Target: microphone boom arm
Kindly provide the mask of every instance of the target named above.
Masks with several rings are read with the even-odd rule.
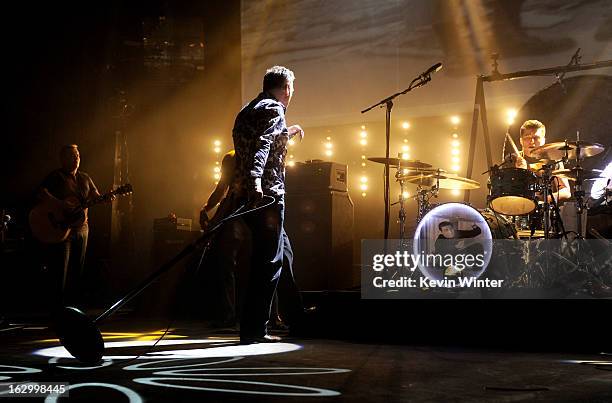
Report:
[[[397,97],[405,94],[428,83],[431,79],[431,72],[427,72],[420,75],[411,81],[410,85],[404,90],[396,93],[388,97],[365,109],[360,112],[363,114],[378,106],[383,106],[392,101]]]

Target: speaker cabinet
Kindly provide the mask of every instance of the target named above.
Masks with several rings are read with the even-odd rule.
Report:
[[[298,287],[303,291],[338,290],[348,289],[359,285],[359,273],[352,263],[353,249],[354,205],[347,192],[328,190],[316,192],[294,192],[298,189],[289,189],[286,198],[285,228],[290,238],[294,254],[294,272]]]
[[[347,166],[342,164],[317,160],[313,160],[305,163],[298,162],[294,167],[288,168],[286,178],[286,188],[299,193],[314,192],[322,192],[328,190],[333,190],[343,192],[347,192]]]
[[[136,302],[133,304],[140,313],[146,313],[153,317],[166,317],[179,306],[192,296],[183,294],[186,287],[190,285],[189,281],[193,281],[186,270],[192,259],[197,259],[195,254],[182,260],[174,267],[159,277],[144,291],[136,298]],[[173,224],[166,219],[159,219],[154,221],[153,242],[151,253],[151,270],[156,270],[163,264],[167,262],[181,252],[184,248],[201,235],[200,231],[192,231],[184,229],[177,229],[177,223]]]

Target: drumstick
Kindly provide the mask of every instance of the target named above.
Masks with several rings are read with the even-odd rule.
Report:
[[[520,154],[517,148],[517,147],[509,133],[505,132],[507,133],[505,134],[517,157],[521,155]]]

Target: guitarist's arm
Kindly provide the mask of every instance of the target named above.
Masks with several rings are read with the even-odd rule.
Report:
[[[78,226],[88,224],[88,203],[95,203],[96,199],[100,198],[101,196],[96,186],[91,178],[88,174],[84,174],[86,184],[80,183],[81,188],[87,189],[87,193],[84,200],[81,205],[82,207],[81,211],[82,219],[78,221]]]
[[[36,195],[36,198],[38,202],[49,200],[56,200],[54,201],[60,202],[61,201],[54,196],[53,196],[46,187],[40,187]]]
[[[36,192],[36,201],[39,202],[47,201],[51,200],[59,202],[62,200],[55,196],[60,188],[61,180],[59,176],[58,171],[56,170],[47,175],[39,186]]]
[[[209,197],[205,205],[203,206],[203,210],[207,213],[219,204],[223,197],[223,196],[229,187],[229,183],[220,180],[212,193]]]
[[[209,218],[208,213],[215,207],[219,204],[227,190],[230,184],[225,182],[220,179],[214,190],[208,199],[206,203],[202,208],[200,212],[200,224],[202,229],[206,230],[209,222]]]
[[[221,166],[221,176],[214,190],[209,197],[207,201],[200,211],[200,224],[202,229],[206,230],[209,220],[208,213],[220,203],[233,181],[235,168],[235,158],[233,153],[229,152],[223,158]]]
[[[87,202],[90,202],[100,197],[101,195],[93,181],[89,175],[87,175],[88,186],[89,192],[87,198]]]

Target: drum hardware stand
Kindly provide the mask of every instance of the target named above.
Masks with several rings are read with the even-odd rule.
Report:
[[[544,250],[539,252],[539,255],[543,255],[545,265],[544,267],[540,266],[541,275],[544,280],[549,277],[550,269],[549,258],[551,250],[549,250],[550,246],[547,241],[550,237],[550,204],[548,198],[551,192],[549,192],[551,184],[553,167],[556,165],[556,162],[551,162],[543,165],[541,168],[543,172],[542,177],[543,189],[543,215],[544,237]],[[534,279],[530,276],[527,276],[532,280]],[[551,199],[555,202],[551,195]]]
[[[553,161],[548,164],[544,164],[542,167],[543,173],[542,177],[544,185],[543,188],[543,205],[544,213],[543,211],[544,229],[544,239],[550,239],[550,231],[552,222],[551,220],[550,209],[551,205],[554,211],[555,224],[559,226],[562,234],[565,238],[566,236],[563,223],[561,219],[560,213],[557,202],[555,199],[550,187],[553,178],[552,173],[554,166],[560,161]],[[550,195],[551,202],[547,199]]]
[[[576,137],[577,140],[576,145],[576,166],[574,167],[576,170],[576,182],[575,187],[574,196],[576,200],[576,216],[577,232],[576,236],[579,240],[583,238],[582,231],[582,214],[584,209],[587,209],[586,203],[584,203],[585,192],[583,188],[583,176],[581,162],[582,159],[580,153],[581,149],[580,142],[580,134],[577,130]],[[569,150],[565,150],[567,156]],[[567,146],[567,139],[566,144]]]
[[[399,198],[400,209],[399,212],[399,220],[400,228],[399,237],[403,244],[403,241],[405,237],[405,227],[406,215],[404,206],[403,185],[403,181],[400,181],[400,188],[402,193]]]
[[[433,197],[437,197],[439,188],[439,179],[437,179],[436,185],[429,189],[423,188],[422,184],[417,185],[416,195],[410,198],[417,200],[417,211],[416,224],[418,224],[429,209],[429,200]],[[404,197],[405,181],[402,179],[401,154],[400,155],[398,167],[396,174],[396,179],[400,185],[400,195],[398,200],[399,201],[391,205],[400,204],[399,215],[399,232],[400,246],[405,246],[404,239],[405,241],[405,232],[406,214],[405,203],[409,198]]]
[[[406,179],[404,169],[402,165],[402,153],[398,153],[397,164],[397,170],[395,174],[396,181],[400,183],[400,194],[397,202],[391,204],[391,206],[398,204],[400,205],[398,216],[399,227],[399,238],[401,247],[407,246],[404,241],[406,237],[406,206],[405,204],[408,199],[415,199],[417,202],[417,211],[416,224],[418,225],[422,218],[429,210],[429,200],[433,197],[437,197],[439,188],[439,177],[442,172],[439,168],[436,171],[436,184],[427,189],[420,182],[416,182],[417,186],[416,194],[411,197],[404,197]],[[424,174],[431,175],[431,171],[425,172],[421,171],[417,168],[416,170],[422,180]]]
[[[417,211],[416,224],[418,225],[423,218],[427,211],[429,206],[429,199],[428,195],[429,191],[428,189],[424,189],[420,184],[417,188]]]
[[[574,168],[576,172],[576,181],[573,195],[576,200],[576,235],[574,239],[576,245],[575,250],[571,251],[571,246],[568,241],[567,247],[569,251],[574,253],[575,262],[570,262],[573,266],[575,271],[579,271],[587,273],[589,276],[593,276],[589,267],[582,254],[583,253],[582,242],[584,238],[582,231],[582,214],[588,207],[584,200],[585,196],[585,192],[583,188],[583,169],[581,163],[582,159],[581,155],[580,134],[577,130],[576,137],[576,164]],[[564,160],[565,161],[569,160],[569,152],[568,141],[565,140],[566,146]],[[567,235],[564,229],[563,230],[566,240],[568,240]]]
[[[416,224],[418,225],[423,218],[430,209],[430,204],[429,202],[432,197],[437,198],[439,190],[439,179],[437,179],[436,183],[437,184],[428,189],[418,185],[416,198],[417,202],[417,213]]]
[[[398,154],[398,169],[396,173],[396,178],[400,185],[400,193],[398,202],[400,206],[399,213],[399,230],[400,248],[404,248],[405,231],[406,213],[405,209],[404,186],[404,181],[401,175],[402,171],[401,162],[402,159],[400,154]]]

